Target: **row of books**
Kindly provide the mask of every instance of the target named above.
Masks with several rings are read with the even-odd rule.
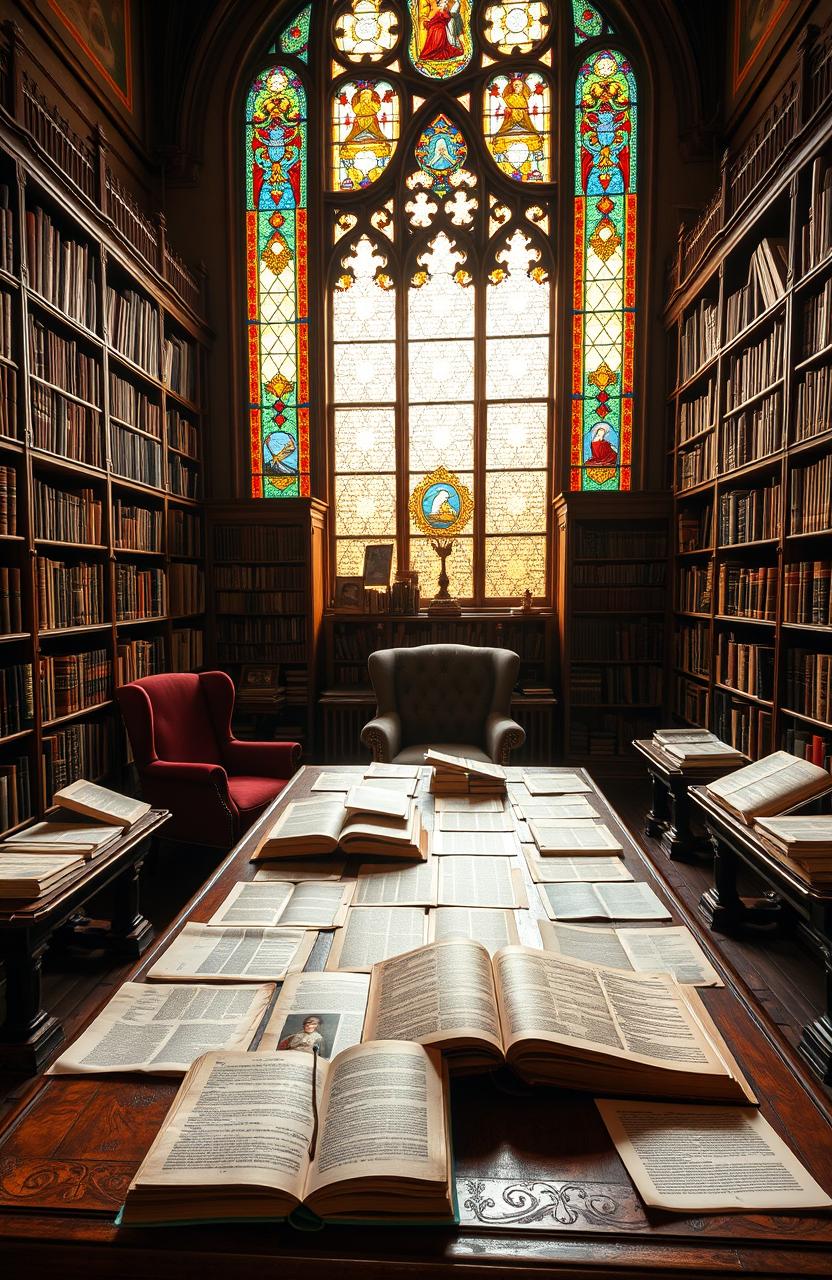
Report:
[[[702,298],[683,323],[681,331],[679,369],[680,383],[684,383],[695,375],[701,367],[715,355],[718,348],[718,304],[707,298]]]
[[[183,452],[196,459],[199,453],[199,432],[196,426],[176,408],[169,406],[166,411],[167,423],[167,437],[168,445]]]
[[[832,654],[814,652],[799,648],[786,650],[785,683],[782,701],[787,708],[828,724],[832,722]]]
[[[734,634],[722,632],[718,635],[716,649],[716,678],[718,682],[766,701],[773,700],[775,651],[773,646],[739,640]]]
[[[14,240],[14,218],[11,203],[12,198],[8,184],[0,184],[0,270],[13,274],[15,269]]]
[[[750,257],[747,281],[742,287],[728,296],[726,304],[727,335],[735,335],[785,295],[788,272],[788,248],[786,239],[768,237],[761,240]]]
[[[596,588],[574,588],[573,593],[573,606],[575,610],[596,613],[616,612],[631,613],[643,611],[650,612],[663,611],[666,603],[666,590],[658,587]]]
[[[164,570],[157,568],[140,568],[133,564],[116,564],[115,570],[116,617],[118,621],[132,621],[147,618],[165,616],[167,611],[166,577]]]
[[[678,453],[678,473],[677,482],[679,491],[683,492],[688,489],[713,478],[714,473],[713,466],[713,435],[708,435]]]
[[[817,462],[801,468],[795,468],[791,474],[791,488],[790,533],[805,533],[823,531],[832,528],[832,453],[828,453]]]
[[[132,288],[120,292],[111,285],[107,286],[107,326],[110,342],[115,349],[154,377],[159,376],[160,319],[158,307]]]
[[[754,567],[727,562],[720,565],[717,610],[717,614],[773,621],[776,617],[777,567],[773,565]]]
[[[716,419],[717,391],[715,381],[711,378],[704,393],[693,398],[682,400],[679,406],[679,417],[678,430],[680,443],[684,443],[693,437],[713,427]]]
[[[29,757],[23,754],[7,763],[0,765],[0,829],[5,831],[29,818],[32,813],[32,802]]]
[[[92,331],[96,331],[98,320],[97,285],[97,261],[88,244],[69,238],[41,207],[26,210],[27,264],[29,285],[60,311]]]
[[[168,549],[170,554],[176,556],[198,556],[202,554],[203,539],[202,534],[202,518],[199,514],[185,511],[170,506],[168,513]]]
[[[708,623],[696,622],[678,628],[675,638],[675,664],[681,670],[705,677],[710,675],[710,637]]]
[[[114,756],[115,738],[113,722],[108,718],[79,722],[54,731],[43,737],[42,771],[47,804],[52,804],[54,793],[77,779],[84,777],[102,777],[111,771]]]
[[[749,410],[743,410],[740,414],[726,419],[721,428],[719,442],[719,472],[725,474],[739,467],[766,457],[782,448],[784,441],[784,429],[780,395],[777,391]]]
[[[165,384],[184,399],[193,402],[196,397],[196,349],[193,343],[175,334],[171,334],[166,337],[164,347],[164,362],[163,377]]]
[[[170,602],[170,610],[173,615],[179,616],[202,613],[205,607],[205,587],[204,572],[198,565],[191,563],[172,563],[168,570],[168,579]],[[270,606],[264,605],[264,611],[271,612]]]
[[[664,531],[626,528],[591,528],[582,522],[576,529],[575,546],[575,558],[582,559],[608,560],[618,558],[649,559],[666,557],[667,551],[667,539]]]
[[[802,315],[802,357],[808,358],[832,343],[832,279],[827,279],[821,290],[809,296],[803,304]]]
[[[784,619],[788,622],[822,626],[832,625],[832,597],[830,591],[830,580],[832,576],[832,563],[828,560],[788,562],[784,570]]]
[[[395,615],[410,615],[418,613],[421,606],[421,592],[418,582],[411,580],[397,580],[391,584],[388,597],[389,607],[389,613]]]
[[[819,368],[806,371],[797,383],[796,392],[795,427],[794,434],[797,441],[811,438],[829,429],[832,422],[832,367],[826,365]]]
[[[34,719],[34,703],[32,669],[30,662],[0,669],[0,737],[6,737],[31,727]]]
[[[577,714],[572,717],[570,728],[570,751],[574,756],[610,759],[623,755],[634,739],[649,737],[656,721],[649,717],[623,712],[589,716]]]
[[[5,635],[23,633],[21,588],[21,572],[19,568],[7,567],[0,567],[0,634]]]
[[[250,592],[236,591],[217,591],[215,593],[215,608],[218,613],[232,613],[245,614],[262,612],[279,613],[303,612],[305,607],[305,592],[267,591],[263,590]]]
[[[123,501],[116,497],[113,501],[112,511],[113,533],[113,545],[120,548],[148,551],[162,551],[162,510],[158,508],[149,508]]]
[[[646,586],[661,585],[665,584],[667,567],[664,559],[639,564],[617,563],[575,564],[573,568],[573,584],[578,587],[589,586],[605,587],[612,586]]]
[[[103,568],[102,564],[86,563],[71,564],[39,556],[36,562],[36,575],[40,629],[46,630],[99,624],[105,620],[104,603],[105,598]]]
[[[171,453],[168,459],[168,476],[170,491],[179,496],[197,500],[201,495],[201,478],[198,466],[185,460],[177,454]]]
[[[100,648],[82,653],[40,657],[41,712],[44,722],[100,704],[111,697],[112,671],[107,649]]]
[[[256,592],[270,591],[283,593],[289,597],[294,593],[304,594],[304,570],[299,566],[242,565],[220,565],[215,568],[213,575],[214,588],[219,591]]]
[[[165,645],[163,636],[155,636],[148,639],[119,640],[116,657],[118,684],[122,685],[147,676],[162,673],[165,669]]]
[[[171,636],[171,670],[176,671],[193,671],[202,667],[204,660],[204,632],[200,630],[191,628],[173,629]]]
[[[689,613],[709,613],[711,608],[713,583],[713,565],[711,561],[706,564],[689,566],[681,570],[678,580],[679,584],[678,607],[681,611]]]
[[[0,434],[18,439],[17,370],[10,365],[0,362]]]
[[[251,560],[266,562],[304,561],[305,547],[302,527],[298,525],[265,526],[259,525],[217,525],[214,529],[214,555],[217,562],[229,562],[234,563]]]
[[[774,538],[780,534],[781,490],[777,480],[752,489],[733,489],[722,492],[719,496],[719,541],[721,545],[739,545],[750,542]]]
[[[716,691],[714,698],[714,731],[720,739],[729,743],[749,758],[754,759],[771,751],[772,745],[772,713],[760,707],[734,699],[728,694]]]
[[[778,320],[766,336],[731,356],[726,386],[726,403],[728,411],[738,408],[751,398],[768,388],[782,376],[785,347],[785,332],[783,322]]]
[[[161,438],[161,406],[158,400],[111,370],[109,378],[109,409],[111,418],[116,418],[122,423],[144,431],[158,438]]]
[[[650,620],[623,621],[602,619],[598,620],[576,619],[573,626],[571,643],[574,654],[581,659],[602,660],[652,659],[661,662],[663,655],[663,628]]]
[[[832,738],[827,734],[820,733],[795,725],[786,725],[783,732],[783,745],[786,751],[802,759],[808,760],[828,770],[832,767]]]
[[[0,290],[0,356],[7,360],[13,360],[13,330],[12,307],[12,296],[7,290]]]
[[[33,375],[97,407],[101,405],[101,369],[97,357],[89,353],[74,339],[65,338],[54,332],[30,313],[28,319],[30,366]]]
[[[160,445],[153,440],[115,423],[111,423],[111,463],[114,471],[121,475],[152,487],[158,488],[162,487],[162,458]]]
[[[712,528],[712,506],[709,501],[693,507],[685,507],[679,511],[677,521],[677,548],[679,552],[688,552],[706,548],[711,544]]]
[[[570,690],[573,702],[576,706],[606,704],[635,705],[658,705],[663,701],[661,667],[642,664],[607,667],[590,667],[573,662],[570,678]]]
[[[707,687],[678,675],[674,682],[674,711],[676,715],[692,724],[704,724],[708,722],[709,716],[709,692]]]
[[[805,274],[832,252],[832,167],[824,156],[817,156],[813,162],[811,174],[810,203],[808,222],[801,228],[801,273]]]
[[[90,487],[75,492],[57,488],[34,477],[33,482],[33,498],[35,537],[43,539],[74,543],[101,544],[103,537],[103,502]]]
[[[0,535],[13,535],[17,533],[17,474],[15,466],[0,466]]]
[[[96,467],[103,465],[100,413],[96,409],[66,398],[58,391],[33,381],[30,385],[31,396],[33,443],[39,449]]]

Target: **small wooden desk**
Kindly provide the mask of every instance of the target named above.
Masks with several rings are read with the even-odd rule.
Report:
[[[651,808],[646,815],[644,831],[647,836],[660,838],[661,848],[670,860],[688,862],[710,855],[710,841],[705,837],[697,837],[692,830],[688,790],[691,785],[706,783],[738,768],[735,764],[703,770],[686,769],[651,739],[633,741],[633,746],[645,761],[651,780]]]
[[[832,892],[820,890],[809,885],[768,851],[751,829],[713,800],[704,787],[692,787],[690,797],[703,815],[714,850],[714,884],[702,896],[699,909],[712,929],[727,933],[741,933],[751,937],[756,929],[761,937],[775,929],[797,929],[825,966],[827,1001],[826,1011],[804,1028],[798,1051],[823,1083],[832,1083]],[[769,888],[764,898],[749,903],[738,894],[737,873],[742,865],[748,866]]]
[[[6,1019],[0,1030],[0,1069],[30,1073],[40,1069],[64,1038],[62,1024],[41,1005],[41,964],[52,935],[101,889],[113,884],[115,897],[113,918],[104,941],[118,956],[137,960],[152,940],[153,928],[139,910],[139,876],[152,838],[169,819],[168,810],[151,810],[121,838],[113,841],[107,849],[41,898],[34,900],[3,900],[0,904],[0,958],[4,963],[6,979]],[[44,815],[48,819],[72,820],[72,815],[58,809]]]
[[[525,1086],[506,1070],[452,1081],[451,1119],[461,1219],[460,1227],[420,1229],[333,1227],[306,1235],[280,1223],[144,1229],[116,1228],[113,1220],[132,1177],[158,1131],[180,1082],[139,1076],[53,1077],[36,1080],[0,1134],[0,1253],[10,1276],[60,1275],[61,1280],[176,1280],[201,1273],[232,1280],[489,1280],[539,1280],[543,1277],[590,1280],[702,1280],[741,1273],[743,1277],[828,1276],[832,1251],[832,1214],[679,1215],[644,1209],[588,1094]],[[700,993],[761,1099],[761,1110],[825,1189],[832,1191],[832,1109],[826,1097],[768,1026],[762,1014],[732,990],[730,974],[713,954],[709,937],[692,925],[727,986]],[[188,919],[207,921],[237,880],[252,880],[257,867],[248,856],[286,801],[306,797],[320,769],[301,770],[138,965],[132,977],[139,980]],[[650,882],[677,922],[691,924],[596,788],[591,799],[623,843],[626,863],[637,877]],[[526,872],[524,878],[531,905],[522,934],[544,913]],[[325,962],[330,939],[322,933],[308,964],[317,969]],[[431,796],[425,796],[425,813],[432,814]]]

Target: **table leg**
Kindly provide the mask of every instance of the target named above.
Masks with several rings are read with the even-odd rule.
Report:
[[[668,789],[657,773],[650,771],[651,785],[651,808],[646,815],[645,819],[644,834],[649,837],[657,837],[661,835],[669,818],[668,799]]]
[[[107,944],[117,955],[136,960],[146,950],[154,936],[153,926],[143,915],[139,909],[140,895],[140,875],[147,850],[114,881],[114,901],[113,916],[107,938]]]
[[[832,949],[824,947],[822,952],[825,971],[826,999],[826,1010],[820,1016],[804,1027],[798,1048],[798,1052],[809,1064],[815,1075],[825,1084],[832,1083]]]
[[[714,885],[702,894],[698,907],[711,929],[729,933],[737,929],[741,924],[747,911],[737,889],[738,858],[732,849],[711,833],[710,837],[714,854]]]
[[[64,1038],[64,1032],[59,1020],[50,1015],[41,1002],[41,969],[43,956],[48,946],[48,936],[34,937],[28,930],[22,929],[6,936],[2,941],[2,956],[4,963],[6,983],[6,1019],[0,1031],[0,1067],[5,1070],[32,1074],[39,1070]]]
[[[670,810],[671,815],[669,823],[661,838],[661,847],[671,860],[688,862],[697,861],[698,857],[705,856],[710,852],[710,842],[694,835],[691,823],[691,810],[687,782],[677,781],[672,783],[669,788]]]

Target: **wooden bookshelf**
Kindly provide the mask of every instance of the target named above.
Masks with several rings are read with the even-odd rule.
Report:
[[[640,493],[577,493],[561,495],[555,503],[557,538],[557,592],[563,714],[563,757],[568,763],[585,765],[601,773],[606,765],[617,772],[629,761],[636,768],[631,743],[635,738],[649,737],[662,720],[666,703],[670,495]]]
[[[692,229],[682,226],[670,271],[666,321],[671,349],[668,461],[674,484],[674,634],[672,708],[678,722],[706,725],[754,757],[780,747],[827,762],[832,752],[832,716],[828,695],[832,649],[827,576],[799,568],[832,560],[832,512],[823,510],[832,490],[832,450],[828,390],[832,385],[832,110],[832,27],[807,28],[799,44],[793,73],[741,152],[723,156],[720,186]],[[761,243],[783,247],[782,286],[739,316],[735,300]],[[777,335],[779,359],[761,366],[759,377],[737,388],[737,365]],[[703,309],[711,311],[710,339],[692,358],[686,341]],[[745,660],[751,651],[770,673],[762,682],[749,679]],[[703,471],[688,460],[706,439],[712,451]],[[743,418],[758,434],[750,449],[736,425]],[[707,421],[690,406],[708,395],[711,414]],[[826,401],[812,405],[819,377],[827,379]],[[739,665],[726,670],[726,655],[733,645]],[[760,504],[769,506],[770,519],[759,519]]]
[[[30,713],[0,738],[0,777],[9,780],[12,764],[28,775],[29,805],[19,807],[16,820],[45,811],[54,788],[80,774],[116,778],[128,757],[113,690],[138,675],[201,666],[205,619],[201,471],[205,355],[211,336],[203,318],[204,281],[188,269],[167,242],[163,218],[152,220],[112,171],[104,136],[82,140],[37,87],[37,69],[13,26],[5,25],[0,39],[0,363],[0,607],[4,611],[0,679],[16,666],[28,673]],[[149,325],[141,352],[130,345],[128,329],[115,330],[107,307],[110,293],[135,296]],[[171,460],[184,443],[195,479],[177,489]],[[189,380],[176,379],[168,352],[184,343],[193,373]],[[49,575],[56,586],[53,610],[43,591]],[[167,422],[173,407],[189,427]],[[14,512],[8,478],[14,474]]]

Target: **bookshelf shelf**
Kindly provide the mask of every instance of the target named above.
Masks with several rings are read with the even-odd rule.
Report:
[[[760,626],[769,628],[776,627],[776,620],[771,620],[754,618],[742,615],[718,614],[714,616],[714,621],[721,623]]]
[[[726,410],[722,420],[724,421],[746,410],[753,405],[769,396],[784,385],[784,378],[780,377],[761,390],[748,397],[741,403]]]
[[[725,356],[746,343],[755,335],[757,331],[763,329],[773,320],[779,318],[777,313],[785,307],[785,297],[781,297],[772,306],[768,307],[760,313],[744,327],[722,345],[721,354]]]
[[[814,365],[815,363],[827,360],[832,360],[832,342],[827,344],[798,361],[794,366],[795,372],[799,372]]]
[[[27,303],[42,312],[56,323],[70,330],[84,342],[90,344],[102,352],[105,345],[104,341],[99,334],[63,312],[40,293],[30,287],[26,290]]]
[[[792,717],[803,722],[828,733],[832,730],[832,723],[814,718],[804,713],[799,712],[787,707],[783,707],[781,713],[786,716]]]
[[[760,458],[754,459],[742,465],[723,472],[718,472],[715,478],[717,487],[732,487],[737,481],[751,477],[759,473],[776,470],[777,466],[782,465],[785,450],[781,449]]]
[[[746,691],[734,687],[721,682],[715,682],[715,688],[734,697],[738,697],[765,708],[772,708],[773,704],[773,700],[769,699],[763,699]]]
[[[686,392],[692,388],[707,375],[715,371],[719,360],[718,354],[711,357],[699,367],[697,371],[682,382],[676,386],[671,398],[683,396]]]
[[[113,704],[112,698],[103,701],[51,719],[43,721],[43,729],[50,729],[80,720],[89,715],[112,708]]]

